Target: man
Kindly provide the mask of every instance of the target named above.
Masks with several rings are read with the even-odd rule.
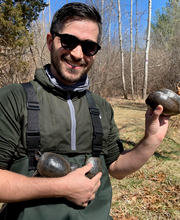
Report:
[[[56,12],[53,19],[50,31],[47,35],[47,45],[49,49],[51,57],[51,64],[35,72],[35,79],[31,82],[37,96],[40,107],[39,119],[40,135],[40,152],[54,152],[62,155],[70,162],[77,164],[79,168],[62,177],[53,178],[39,177],[32,177],[33,171],[29,171],[26,137],[27,119],[26,95],[22,86],[17,84],[8,86],[1,89],[0,94],[0,195],[0,201],[7,203],[5,219],[14,219],[29,220],[33,219],[70,220],[112,219],[109,215],[112,195],[110,182],[108,173],[117,179],[121,179],[139,169],[148,159],[151,156],[162,141],[166,133],[168,125],[168,119],[160,115],[163,109],[160,105],[153,111],[149,109],[146,114],[146,125],[144,138],[140,142],[134,149],[120,153],[121,145],[117,128],[114,121],[112,108],[105,100],[94,94],[91,95],[96,105],[99,110],[103,132],[101,151],[99,157],[102,164],[102,171],[97,174],[91,179],[87,178],[86,174],[93,168],[91,163],[85,165],[85,160],[93,154],[92,146],[93,132],[93,128],[86,95],[89,84],[87,74],[93,63],[97,52],[100,48],[99,44],[101,35],[101,19],[99,14],[95,8],[79,3],[71,3],[66,5]]]

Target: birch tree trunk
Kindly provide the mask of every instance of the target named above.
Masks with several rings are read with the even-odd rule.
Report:
[[[135,56],[137,53],[138,39],[138,20],[137,22],[138,18],[137,20],[138,16],[138,1],[136,0],[136,14],[135,27]]]
[[[134,51],[135,55],[135,59],[133,60],[135,60],[136,68],[137,70],[137,65],[138,59],[137,55],[138,41],[138,0],[136,0],[136,10],[135,8],[136,12],[135,25],[135,45],[134,49],[135,47]],[[138,76],[139,76],[138,72],[136,72],[135,81],[135,89],[136,87],[135,91],[137,97],[138,96],[139,86],[139,81]]]
[[[49,1],[49,27],[50,29],[51,21],[51,4],[50,0]]]
[[[125,99],[127,99],[127,94],[125,81],[124,72],[124,55],[122,45],[122,32],[121,28],[122,30],[121,25],[121,11],[120,0],[118,0],[118,20],[119,36],[119,43],[120,47],[121,61],[121,73],[122,77],[123,89],[123,94]]]
[[[131,89],[132,99],[134,99],[134,88],[133,83],[134,85],[133,78],[133,34],[132,25],[133,27],[132,23],[133,9],[133,0],[131,0],[131,5],[130,20],[130,73],[131,85]]]
[[[149,55],[150,39],[151,23],[151,12],[152,4],[152,0],[149,0],[148,3],[148,20],[147,35],[146,45],[145,58],[144,73],[144,77],[143,92],[143,99],[145,99],[146,98],[147,90],[148,73],[148,67],[149,59]]]
[[[111,41],[111,17],[109,21],[108,34],[108,45],[110,45]]]
[[[42,23],[43,35],[43,39],[45,36],[45,13],[44,15],[45,8],[42,13]]]
[[[104,0],[101,0],[101,14],[102,24],[104,20]]]
[[[111,30],[112,16],[114,16],[113,13],[114,15],[113,10],[113,0],[110,1],[109,10],[109,16],[108,14],[109,18],[108,31],[108,45],[112,44],[111,43],[111,36],[112,38],[111,34]]]

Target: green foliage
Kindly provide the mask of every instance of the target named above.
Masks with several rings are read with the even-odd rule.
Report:
[[[31,42],[31,36],[29,33],[29,29],[31,22],[32,22],[38,18],[40,12],[47,6],[44,2],[43,0],[31,0],[27,1],[21,0],[3,0],[1,1],[0,2],[0,37],[1,35],[0,45],[4,46],[8,46],[10,48],[22,47]]]
[[[24,79],[28,80],[28,74],[30,71],[30,65],[32,62],[32,50],[28,49],[33,45],[33,35],[30,29],[33,21],[37,20],[39,13],[48,5],[42,0],[26,0],[28,1],[20,0],[0,0],[0,87],[7,84],[11,83],[20,82],[24,81]]]
[[[27,28],[28,27],[29,27],[32,21],[37,20],[38,17],[40,12],[48,5],[42,0],[31,0],[27,1],[21,0],[17,0],[13,2],[15,3],[13,4],[20,4],[22,13],[23,20]]]
[[[166,49],[171,48],[173,47],[178,40],[179,37],[177,36],[179,35],[178,31],[180,27],[180,0],[169,0],[168,2],[161,12],[158,10],[154,19],[154,21],[152,24],[152,38],[154,46],[159,47],[165,47]]]

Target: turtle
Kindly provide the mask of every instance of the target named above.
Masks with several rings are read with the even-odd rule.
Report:
[[[162,105],[163,107],[163,113],[161,113],[165,116],[171,116],[175,115],[180,114],[180,95],[176,94],[176,93],[169,89],[164,88],[154,92],[150,93],[145,101],[148,106],[149,106],[154,110],[157,106],[158,105]]]
[[[34,176],[51,177],[62,177],[73,171],[78,168],[78,165],[74,163],[72,163],[70,164],[62,155],[51,152],[44,152],[42,155],[39,151],[35,156],[37,161],[37,169],[33,175]],[[102,167],[100,158],[98,157],[91,157],[87,159],[86,158],[85,164],[92,163],[93,167],[91,169],[86,175],[90,179],[94,177],[97,173],[102,171]]]
[[[61,177],[67,175],[71,170],[70,164],[62,155],[51,152],[44,152],[43,154],[39,153],[39,155],[36,155],[36,159],[38,160],[37,167],[37,172],[40,176],[45,177]]]
[[[92,178],[99,172],[102,172],[102,166],[101,161],[99,157],[91,157],[86,160],[86,164],[91,163],[92,163],[93,167],[91,169],[86,175],[87,177],[91,179]]]

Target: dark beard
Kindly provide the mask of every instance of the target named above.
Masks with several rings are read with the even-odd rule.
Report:
[[[86,71],[79,76],[79,77],[75,79],[71,79],[65,76],[61,70],[61,66],[58,60],[58,58],[55,52],[54,53],[54,48],[52,44],[51,59],[51,63],[57,74],[60,78],[61,80],[62,78],[62,82],[66,82],[68,84],[73,84],[79,81],[79,79],[80,81],[82,77],[87,74],[88,71]],[[77,70],[76,69],[68,68],[67,67],[67,71],[72,74],[76,74],[75,75],[77,74]],[[61,59],[63,59],[63,54],[62,57]],[[64,57],[66,56],[65,54]]]

